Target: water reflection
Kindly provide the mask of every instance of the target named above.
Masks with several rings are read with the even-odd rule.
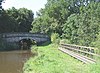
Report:
[[[31,54],[30,50],[26,51],[14,51],[4,52],[0,52],[0,73],[21,73],[22,71],[23,65],[26,60],[31,56]]]

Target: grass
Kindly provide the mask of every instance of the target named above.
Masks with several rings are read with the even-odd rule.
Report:
[[[24,71],[24,73],[100,73],[100,64],[84,64],[81,62],[77,60],[72,57],[71,57],[68,55],[63,53],[57,49],[58,47],[58,46],[54,44],[51,44],[47,46],[41,46],[37,47],[38,51],[37,50],[38,54],[38,55],[34,57],[31,57],[25,64],[23,69]],[[34,52],[34,47],[32,47],[32,52]]]

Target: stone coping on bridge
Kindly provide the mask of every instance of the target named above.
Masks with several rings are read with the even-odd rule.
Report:
[[[0,36],[2,40],[7,42],[8,43],[13,43],[11,42],[16,43],[18,43],[22,40],[27,40],[36,41],[38,43],[50,42],[51,40],[49,36],[45,34],[33,33],[3,33],[1,34],[0,35]]]
[[[39,33],[33,33],[23,32],[17,33],[18,32],[14,33],[1,33],[0,35],[2,38],[13,37],[20,37],[27,36],[30,37],[28,36],[33,37],[42,37],[49,38],[49,36],[45,34]]]

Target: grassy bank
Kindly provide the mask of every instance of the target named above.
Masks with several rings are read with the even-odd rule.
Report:
[[[31,57],[25,64],[23,69],[24,71],[24,73],[100,73],[100,66],[99,66],[100,64],[91,64],[93,65],[88,64],[84,64],[81,62],[77,60],[72,57],[70,57],[70,56],[63,53],[57,49],[58,47],[57,45],[51,44],[47,46],[41,46],[36,48],[35,46],[35,53],[38,48],[38,55],[34,57]],[[34,47],[32,47],[33,53],[34,51]]]

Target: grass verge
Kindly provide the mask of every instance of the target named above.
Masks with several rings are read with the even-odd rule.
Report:
[[[72,57],[71,57],[68,55],[63,53],[57,49],[58,47],[58,46],[54,44],[51,44],[47,46],[41,46],[37,47],[38,51],[37,50],[38,54],[38,55],[34,57],[31,57],[25,64],[23,68],[24,72],[25,73],[100,73],[100,63],[98,64],[84,64],[81,62],[77,60]],[[34,47],[32,47],[33,52],[32,50],[33,53],[34,51]],[[36,50],[36,47],[35,48]]]

